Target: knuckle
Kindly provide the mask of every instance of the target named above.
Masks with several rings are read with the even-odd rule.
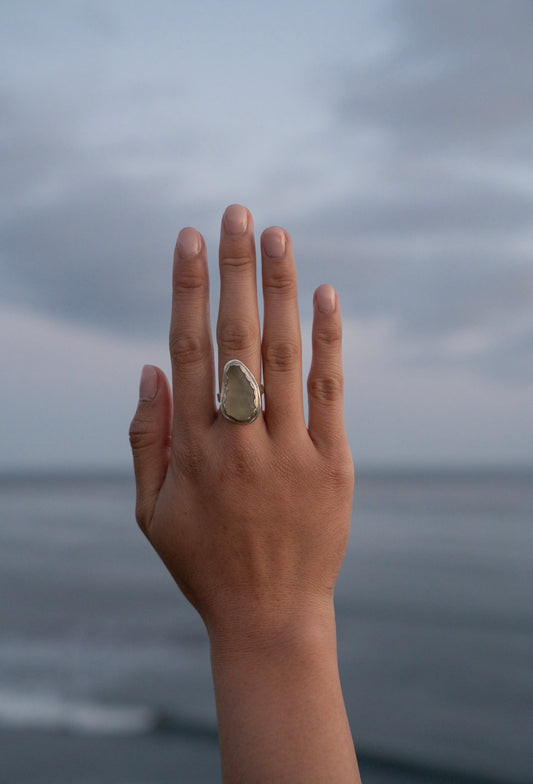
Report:
[[[354,465],[350,454],[347,457],[334,463],[330,470],[330,477],[335,486],[348,489],[353,489],[354,481]]]
[[[149,522],[147,514],[143,504],[138,500],[136,504],[135,517],[138,526],[142,532],[146,535],[148,535]]]
[[[238,476],[241,487],[248,484],[254,484],[258,477],[262,476],[264,469],[263,459],[256,449],[249,443],[240,443],[237,441],[232,444],[231,452],[228,458],[228,474],[230,471],[232,476]]]
[[[200,478],[205,475],[206,467],[208,462],[206,450],[201,442],[196,441],[194,442],[181,444],[175,451],[173,457],[173,462],[174,468],[177,474],[193,482],[197,483]]]
[[[237,248],[231,256],[225,256],[220,259],[220,266],[221,270],[241,270],[250,267],[254,261],[248,250],[242,252],[240,255]]]
[[[171,445],[171,433],[162,434],[155,423],[150,419],[141,417],[137,415],[131,422],[128,435],[131,448],[133,453],[137,456],[156,447],[167,448]]]
[[[258,338],[257,330],[249,322],[242,320],[229,320],[221,324],[218,331],[220,347],[227,353],[246,350],[253,348]]]
[[[315,331],[314,338],[317,343],[326,346],[335,346],[341,343],[342,333],[340,326],[331,325],[329,326],[322,326]]]
[[[326,476],[326,480],[328,484],[338,498],[349,498],[353,492],[354,482],[354,475],[353,464],[351,461],[336,464],[329,468]]]
[[[271,369],[281,371],[292,371],[297,367],[300,355],[300,346],[295,342],[284,340],[286,341],[272,341],[265,347],[264,356],[265,361]]]
[[[205,344],[205,340],[197,333],[181,331],[177,333],[171,332],[169,340],[169,348],[172,361],[182,366],[191,365],[196,364],[202,360],[208,347]]]
[[[133,452],[137,453],[152,445],[154,440],[154,434],[151,428],[151,423],[149,419],[137,413],[131,422],[128,435],[131,447]]]
[[[199,273],[199,271],[190,271],[180,270],[179,274],[176,275],[174,288],[177,296],[183,295],[186,297],[190,297],[191,291],[202,291],[206,285],[206,280],[204,275]]]
[[[288,270],[283,268],[283,264],[280,268],[269,269],[268,275],[264,277],[263,288],[264,292],[276,294],[282,294],[286,296],[296,296],[297,290],[297,286],[294,274],[291,274]]]
[[[308,378],[308,392],[310,397],[314,400],[320,403],[327,404],[336,402],[343,396],[343,378],[341,373],[331,373],[327,375],[313,375]]]

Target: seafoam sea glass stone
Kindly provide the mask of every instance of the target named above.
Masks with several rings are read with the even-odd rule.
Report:
[[[224,368],[220,396],[220,405],[223,415],[232,422],[241,423],[249,423],[254,421],[258,416],[261,409],[261,390],[254,376],[244,363],[235,359],[227,362]]]

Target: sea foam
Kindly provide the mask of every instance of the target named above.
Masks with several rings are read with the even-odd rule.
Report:
[[[82,700],[67,698],[59,694],[50,692],[24,692],[0,688],[0,726],[7,729],[30,730],[64,731],[82,734],[121,734],[126,735],[151,733],[159,722],[156,713],[147,707],[101,703],[89,700]]]

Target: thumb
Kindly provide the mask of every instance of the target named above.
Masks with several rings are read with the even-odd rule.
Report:
[[[139,525],[146,535],[153,515],[156,500],[166,475],[170,457],[172,402],[169,384],[163,371],[153,365],[145,365],[142,370],[139,388],[139,400],[136,412],[130,426],[129,435],[133,456],[136,487],[136,518]]]

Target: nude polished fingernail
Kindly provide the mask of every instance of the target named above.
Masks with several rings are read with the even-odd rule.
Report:
[[[286,241],[285,233],[282,229],[275,227],[264,231],[262,236],[264,253],[269,257],[273,259],[280,259],[285,255]]]
[[[181,230],[178,236],[178,246],[179,254],[182,258],[186,259],[198,254],[201,248],[201,238],[199,233],[193,228],[188,227]]]
[[[139,387],[139,399],[145,401],[149,401],[153,400],[157,392],[158,384],[158,380],[157,373],[154,367],[150,365],[145,365],[142,369]]]
[[[315,295],[316,303],[319,311],[326,314],[330,314],[334,312],[336,307],[336,293],[332,286],[328,284],[324,284],[316,290]]]
[[[237,204],[233,204],[226,208],[223,218],[223,223],[226,233],[233,235],[238,235],[244,233],[247,227],[248,221],[248,216],[246,208]]]

